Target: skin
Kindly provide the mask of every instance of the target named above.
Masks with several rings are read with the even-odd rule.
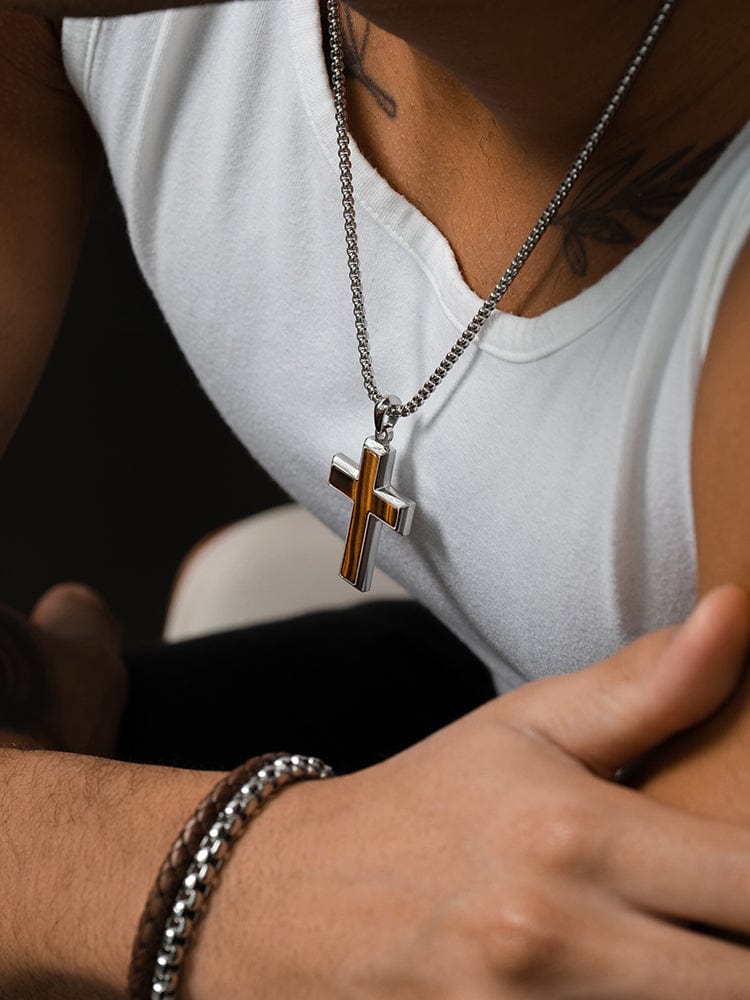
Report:
[[[750,833],[741,827],[690,817],[610,781],[617,768],[714,711],[733,692],[750,638],[750,603],[742,590],[728,586],[714,590],[682,629],[663,629],[577,675],[533,683],[478,710],[382,765],[330,782],[295,786],[267,806],[232,854],[232,874],[215,892],[184,982],[185,1000],[405,998],[561,998],[573,996],[675,1000],[691,994],[726,1000],[742,996],[750,970],[750,955],[744,948],[681,928],[673,919],[715,925],[750,934]],[[11,905],[0,912],[0,989],[9,1000],[38,996],[58,1000],[121,1000],[131,937],[151,879],[177,830],[218,774],[128,765],[73,753],[7,750],[0,753],[3,783],[0,853],[7,859],[4,888]],[[108,655],[88,660],[93,673],[112,662],[112,623],[92,598],[59,590],[36,611],[36,628],[58,641],[57,667],[79,669],[93,645],[109,643]]]
[[[476,3],[454,4],[391,3],[386,0],[356,0],[344,26],[350,49],[368,33],[362,65],[368,80],[349,74],[350,127],[358,143],[388,181],[426,214],[448,238],[468,284],[481,296],[487,295],[533,223],[584,139],[618,75],[611,68],[613,50],[623,66],[653,13],[653,2],[609,6],[604,17],[600,3],[581,0],[566,7],[566,16],[544,18],[545,3],[514,5]],[[618,239],[584,239],[585,265],[577,268],[559,235],[588,221],[577,217],[575,193],[561,214],[562,225],[548,234],[502,302],[502,309],[535,316],[576,295],[608,272],[665,217],[657,206],[644,220],[617,207],[640,195],[639,176],[665,164],[657,194],[668,210],[671,196],[679,201],[750,115],[750,22],[741,3],[727,5],[722,18],[711,17],[711,3],[695,0],[678,6],[656,48],[587,169],[603,189],[597,206],[601,217],[628,230]],[[750,589],[750,471],[745,460],[750,444],[745,400],[750,368],[745,321],[750,280],[750,250],[739,257],[720,310],[696,400],[692,482],[698,553],[698,594],[729,580]],[[724,713],[650,762],[639,777],[645,790],[671,803],[750,823],[750,805],[737,778],[750,747],[750,686],[746,685]],[[385,115],[367,82],[374,81],[397,107],[396,115]],[[496,38],[513,37],[513,46],[496,59]],[[683,188],[672,179],[687,169],[689,181]],[[686,80],[702,80],[701,86],[685,87]]]
[[[532,685],[491,704],[385,764],[326,784],[295,787],[273,802],[238,847],[206,920],[185,987],[186,998],[448,998],[669,1000],[692,995],[735,1000],[750,982],[750,956],[745,949],[683,927],[689,921],[750,935],[750,820],[740,764],[750,746],[747,690],[736,687],[748,646],[750,431],[744,402],[750,363],[744,334],[750,261],[744,253],[727,290],[700,389],[695,422],[693,484],[702,591],[710,597],[684,630],[656,633],[588,671]],[[556,185],[609,88],[609,51],[625,60],[651,13],[651,4],[572,2],[563,19],[553,4],[374,2],[355,5],[373,24],[364,63],[349,83],[353,133],[374,164],[446,233],[469,284],[480,293],[490,287]],[[59,682],[57,725],[69,725],[68,752],[7,750],[0,761],[0,853],[8,856],[6,893],[14,905],[0,913],[0,993],[5,997],[122,997],[129,941],[152,878],[173,836],[217,776],[103,762],[113,733],[85,730],[76,709],[86,676],[109,676],[99,696],[100,713],[117,715],[118,659],[104,614],[59,591],[33,621]],[[0,131],[6,143],[0,180],[0,331],[0,431],[7,444],[33,389],[60,321],[101,159],[98,143],[61,74],[56,36],[44,20],[5,13],[0,22],[12,60],[0,60]],[[598,156],[598,170],[642,149],[618,190],[681,149],[689,161],[724,140],[747,119],[747,25],[741,4],[728,2],[719,20],[704,0],[684,0]],[[586,240],[586,268],[573,269],[560,228],[539,249],[503,306],[533,316],[597,280],[634,244]],[[639,792],[610,782],[615,769],[645,757]],[[372,81],[397,107],[390,116],[373,94]],[[650,228],[629,218],[636,243]],[[126,3],[97,9],[108,14],[137,8]],[[45,858],[43,886],[31,876]],[[513,38],[499,60],[497,38]],[[71,9],[48,3],[49,18]],[[80,623],[60,636],[60,621]]]
[[[564,18],[555,5],[539,1],[527,4],[469,3],[390,3],[385,0],[358,0],[352,28],[361,40],[368,20],[388,30],[371,29],[364,61],[369,76],[395,101],[399,112],[391,119],[383,113],[367,88],[354,78],[350,87],[350,123],[354,136],[385,178],[429,217],[449,240],[468,284],[485,298],[561,181],[653,15],[655,3],[603,4],[598,0],[580,0],[566,5]],[[686,148],[685,162],[734,134],[748,118],[750,70],[747,17],[740,3],[725,5],[721,19],[714,17],[709,0],[689,0],[678,5],[652,55],[585,173],[586,180],[642,151],[640,159],[610,191],[626,189],[645,170]],[[562,249],[559,228],[541,242],[503,302],[502,309],[535,316],[582,291],[616,265],[659,222],[609,213],[609,218],[626,223],[634,239],[619,244],[588,238],[586,271],[575,275]],[[498,59],[498,40],[513,39]]]

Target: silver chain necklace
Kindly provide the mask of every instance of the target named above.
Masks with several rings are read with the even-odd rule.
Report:
[[[404,536],[410,532],[416,504],[390,487],[396,453],[391,444],[395,422],[416,412],[438,387],[483,328],[541,238],[553,222],[622,103],[678,0],[663,0],[640,43],[593,128],[547,206],[486,300],[429,377],[407,402],[379,390],[373,368],[362,287],[346,101],[346,78],[340,19],[340,0],[326,0],[330,43],[331,79],[334,102],[341,190],[348,265],[359,358],[364,387],[375,408],[375,434],[365,440],[359,465],[343,454],[334,455],[328,482],[353,502],[353,506],[340,575],[359,590],[370,590],[380,532],[383,523]]]

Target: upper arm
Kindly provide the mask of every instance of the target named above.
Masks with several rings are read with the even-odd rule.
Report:
[[[693,434],[693,497],[698,553],[699,589],[701,593],[720,583],[735,582],[750,590],[750,241],[737,260],[724,294],[703,370],[696,404]]]
[[[41,18],[13,13],[0,13],[0,139],[3,148],[0,163],[0,452],[4,450],[32,394],[60,324],[78,260],[101,161],[100,147],[86,114],[65,76],[57,33],[53,24]]]
[[[702,373],[695,407],[692,463],[693,499],[698,557],[698,588],[700,595],[723,582],[742,585],[750,594],[750,242],[738,259],[723,295]],[[660,799],[720,818],[750,824],[750,679],[721,713],[688,735],[677,740],[663,753],[645,788]]]

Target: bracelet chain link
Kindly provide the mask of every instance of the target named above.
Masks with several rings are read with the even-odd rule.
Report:
[[[268,799],[287,785],[295,781],[328,778],[335,772],[318,758],[300,755],[280,754],[263,763],[261,767],[247,778],[222,809],[201,841],[178,891],[164,928],[152,975],[150,1000],[175,1000],[191,935],[204,909],[206,902],[232,847]]]

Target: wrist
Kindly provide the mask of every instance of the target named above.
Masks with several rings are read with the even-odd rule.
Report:
[[[268,997],[313,996],[307,975],[306,950],[313,937],[312,928],[303,938],[296,932],[300,921],[308,925],[308,911],[300,913],[298,889],[307,866],[306,850],[318,842],[317,824],[310,822],[328,782],[310,781],[287,788],[268,802],[236,845],[219,882],[211,894],[210,904],[202,917],[196,938],[181,981],[180,1000],[264,1000]],[[285,943],[292,940],[295,946],[291,951]]]

